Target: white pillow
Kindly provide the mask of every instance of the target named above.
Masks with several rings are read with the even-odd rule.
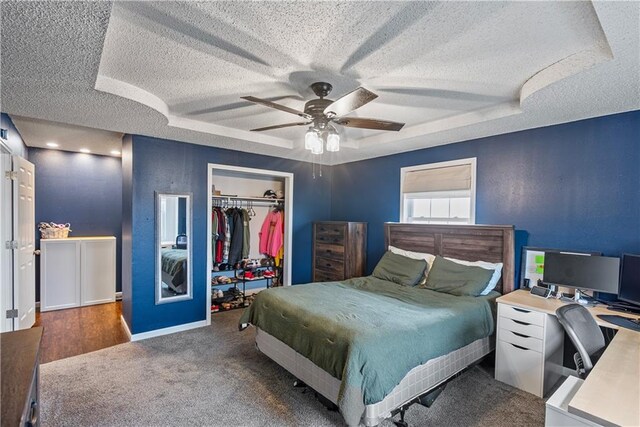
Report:
[[[481,261],[472,262],[453,258],[445,257],[447,259],[451,261],[462,265],[471,266],[477,266],[483,268],[487,270],[493,270],[494,272],[486,287],[479,295],[486,295],[490,293],[495,287],[500,279],[503,266],[503,263],[492,263]]]
[[[404,256],[408,258],[415,259],[421,259],[426,261],[430,269],[432,264],[435,259],[435,255],[427,253],[421,253],[404,250],[393,246],[389,245],[388,250],[393,253]]]

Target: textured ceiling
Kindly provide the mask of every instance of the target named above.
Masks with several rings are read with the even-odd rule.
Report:
[[[247,129],[297,121],[298,117],[245,102],[238,97],[253,94],[300,110],[312,95],[307,85],[320,79],[334,84],[331,100],[361,85],[377,93],[380,97],[350,115],[407,122],[399,133],[340,128],[345,147],[338,153],[325,153],[320,162],[334,164],[640,108],[640,2],[226,2],[196,2],[2,2],[1,110],[13,114],[130,133],[141,134],[311,161],[312,155],[302,149],[303,127],[256,133]]]
[[[52,148],[46,144],[51,143],[59,144],[55,149],[78,152],[82,149],[88,149],[92,154],[105,155],[113,155],[112,151],[121,151],[123,134],[118,132],[107,131],[87,127],[47,121],[39,119],[35,119],[12,115],[11,118],[27,146],[31,147]]]

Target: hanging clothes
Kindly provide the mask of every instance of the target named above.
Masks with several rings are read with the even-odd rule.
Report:
[[[228,263],[232,265],[236,264],[242,259],[244,235],[244,226],[243,215],[240,209],[235,208],[227,210],[228,215],[230,215],[231,229],[231,239],[229,249]]]
[[[284,255],[284,245],[282,245],[278,251],[275,257],[275,265],[276,267],[280,267],[283,263]],[[282,226],[281,230],[283,237],[283,243],[284,241],[284,221],[282,221]],[[284,211],[280,210],[281,213],[284,217]]]
[[[230,248],[232,231],[233,224],[231,216],[227,210],[223,214],[225,218],[225,237],[223,250],[222,263],[228,263],[229,257]]]
[[[279,211],[270,211],[265,218],[259,236],[259,249],[260,253],[268,255],[272,257],[276,257],[280,248],[283,244],[283,235],[282,231],[283,223],[283,214]]]
[[[243,221],[243,237],[242,254],[242,258],[244,259],[249,257],[250,249],[250,226],[249,222],[251,218],[250,217],[249,212],[245,209],[241,209],[241,213]]]
[[[226,218],[224,213],[221,208],[215,207],[212,212],[212,259],[215,264],[220,264],[223,260],[224,244],[226,237],[225,233],[226,225]]]

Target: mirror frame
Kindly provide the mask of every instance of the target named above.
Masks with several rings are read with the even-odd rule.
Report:
[[[155,191],[155,240],[154,238],[155,247],[155,305],[161,304],[170,303],[193,299],[193,252],[192,248],[193,242],[192,235],[192,218],[193,214],[192,203],[192,193],[188,192],[182,193],[163,191]],[[160,201],[162,196],[167,196],[184,197],[187,199],[186,208],[186,224],[187,246],[187,291],[185,294],[168,297],[162,297],[161,244],[161,210],[161,205]]]

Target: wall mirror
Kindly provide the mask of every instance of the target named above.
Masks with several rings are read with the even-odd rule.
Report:
[[[155,218],[156,232],[155,238],[156,252],[156,304],[174,302],[192,298],[192,217],[191,194],[176,194],[156,192],[156,214]]]

